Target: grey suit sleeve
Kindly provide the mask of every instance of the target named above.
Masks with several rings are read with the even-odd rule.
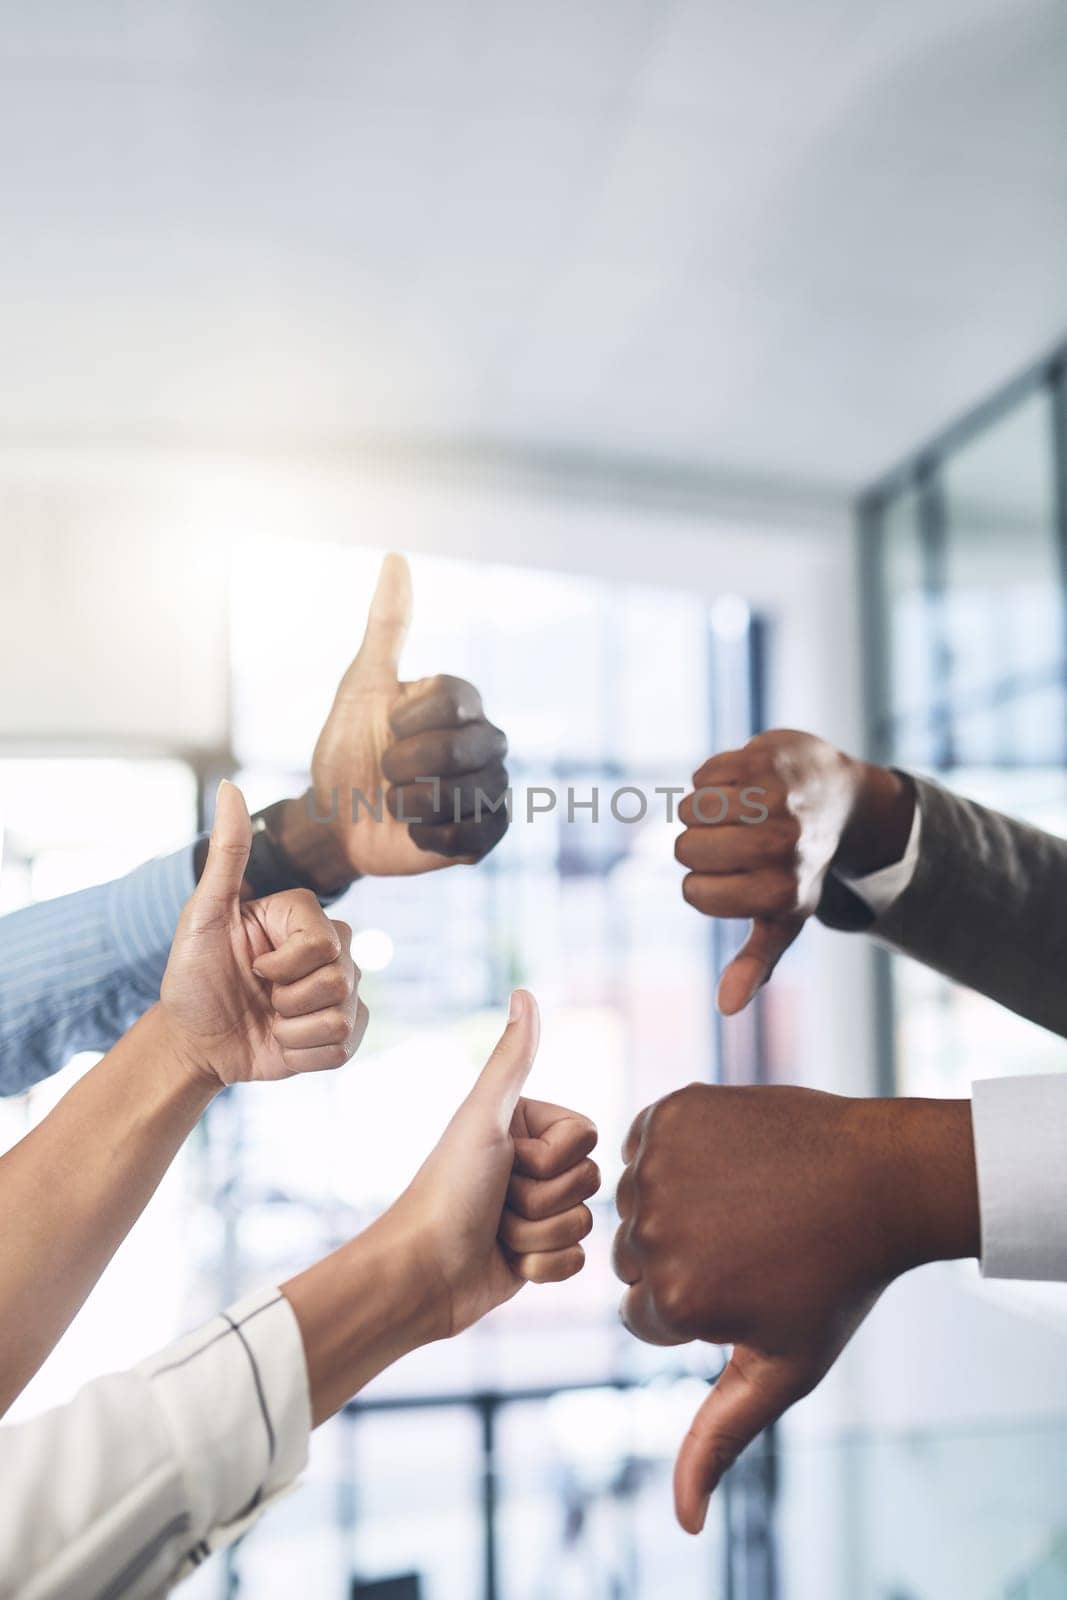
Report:
[[[1060,1035],[1067,1037],[1067,841],[959,797],[926,780],[913,778],[922,815],[921,848],[914,877],[898,899],[877,919],[847,887],[828,877],[818,915],[827,926],[849,930],[865,929],[892,949],[908,955]]]

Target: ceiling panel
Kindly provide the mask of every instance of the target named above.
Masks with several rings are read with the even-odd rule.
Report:
[[[1067,8],[1056,0],[758,0],[601,0],[533,6],[478,0],[311,0],[300,8],[275,0],[4,4],[0,3],[0,208],[7,240],[0,258],[0,439],[141,434],[262,437],[268,445],[376,431],[682,463],[699,469],[854,488],[1067,330]]]

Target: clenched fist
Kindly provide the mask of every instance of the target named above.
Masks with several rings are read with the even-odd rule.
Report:
[[[351,931],[345,923],[330,921],[309,889],[288,890],[259,900],[241,902],[241,887],[252,839],[250,818],[241,791],[226,781],[220,786],[208,856],[197,887],[181,915],[161,989],[161,1009],[180,1058],[214,1082],[278,1079],[307,1071],[335,1068],[355,1054],[366,1028],[369,1013],[358,995],[359,974],[349,954]]]
[[[680,804],[679,817],[686,827],[676,840],[675,856],[688,870],[682,892],[689,903],[708,916],[754,919],[747,941],[721,975],[718,1004],[726,1015],[746,1007],[819,904],[825,876],[833,865],[857,877],[899,860],[905,850],[914,808],[913,786],[902,775],[855,760],[810,733],[776,729],[756,736],[740,749],[714,755],[693,775],[694,791]]]
[[[317,816],[331,818],[329,825],[349,874],[393,875],[422,873],[460,862],[474,863],[490,852],[509,826],[505,806],[490,810],[507,792],[506,736],[486,719],[478,691],[464,680],[442,675],[406,683],[399,680],[399,660],[412,615],[411,577],[404,557],[391,553],[384,560],[360,650],[342,680],[312,757],[312,790]]]
[[[626,1167],[616,1192],[620,1223],[614,1245],[615,1272],[628,1286],[621,1312],[630,1331],[652,1344],[676,1344],[698,1339],[733,1347],[731,1359],[698,1413],[679,1454],[675,1475],[675,1505],[681,1526],[694,1534],[703,1527],[709,1494],[750,1440],[819,1382],[890,1280],[922,1262],[978,1254],[978,1207],[969,1101],[855,1100],[799,1088],[691,1085],[655,1102],[635,1119],[623,1148]]]

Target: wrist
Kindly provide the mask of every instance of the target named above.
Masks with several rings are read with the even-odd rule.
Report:
[[[282,1286],[300,1326],[307,1364],[313,1422],[316,1426],[340,1408],[379,1373],[415,1349],[442,1336],[443,1316],[431,1278],[422,1270],[418,1242],[387,1213],[364,1232]]]
[[[832,864],[850,877],[861,877],[895,864],[904,856],[912,826],[916,801],[914,786],[905,774],[846,756],[854,799]]]
[[[157,1002],[143,1016],[137,1026],[144,1029],[165,1098],[205,1108],[224,1085],[208,1061],[198,1053],[195,1045],[173,1021],[164,1004]]]
[[[977,1257],[980,1253],[980,1219],[970,1100],[902,1098],[852,1101],[852,1124],[858,1135],[868,1187],[875,1206],[875,1225],[884,1243],[889,1277],[934,1261]]]
[[[338,818],[331,808],[319,809],[313,790],[308,789],[301,797],[288,799],[268,808],[271,832],[278,845],[306,886],[324,898],[336,896],[343,892],[359,874],[352,868],[338,830]]]

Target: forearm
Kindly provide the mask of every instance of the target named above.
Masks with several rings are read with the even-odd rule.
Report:
[[[981,1251],[981,1230],[972,1109],[970,1099],[883,1098],[852,1100],[847,1125],[858,1160],[855,1171],[874,1204],[872,1215],[881,1219],[880,1238],[871,1238],[872,1249],[884,1249],[889,1276],[935,1261],[978,1257]]]
[[[1067,988],[1061,979],[1067,960],[1067,921],[1062,914],[1067,897],[1067,842],[1059,837],[989,809],[930,782],[914,780],[922,816],[920,852],[911,881],[892,905],[877,917],[870,929],[881,941],[1062,1036],[1067,1036]]]
[[[0,919],[0,1094],[18,1094],[60,1069],[77,1051],[108,1050],[156,998],[183,905],[194,888],[192,847],[147,863],[120,879],[21,909]]]
[[[0,1414],[12,1402],[58,1340],[154,1191],[169,1164],[215,1092],[206,1076],[187,1066],[172,1043],[161,1008],[153,1006],[42,1122],[0,1160],[0,1212],[6,1220],[0,1235],[0,1325],[18,1334],[5,1345],[0,1365]]]
[[[443,1335],[445,1328],[431,1280],[419,1265],[418,1242],[397,1229],[388,1213],[361,1234],[281,1286],[300,1327],[307,1365],[313,1426],[318,1426],[383,1370],[414,1349]]]

